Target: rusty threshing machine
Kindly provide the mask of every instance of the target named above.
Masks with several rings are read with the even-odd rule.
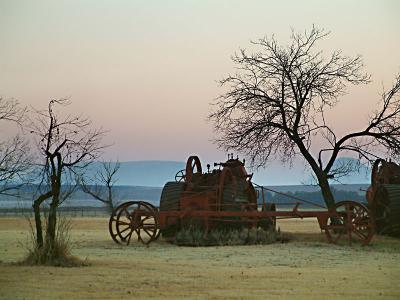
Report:
[[[366,197],[370,211],[376,226],[377,233],[381,234],[385,234],[393,236],[400,236],[400,166],[393,162],[381,159],[377,159],[373,165],[371,176],[371,184],[367,191]]]
[[[190,156],[187,161],[186,168],[178,172],[175,177],[175,181],[167,182],[162,191],[159,208],[147,202],[141,201],[129,201],[121,204],[113,212],[109,221],[109,231],[112,238],[116,243],[128,245],[133,240],[148,244],[157,239],[161,234],[166,238],[171,238],[183,227],[192,225],[201,226],[207,230],[222,227],[246,228],[259,227],[266,229],[275,228],[276,220],[280,218],[316,218],[321,229],[326,235],[328,242],[336,243],[341,239],[347,238],[351,245],[352,239],[358,239],[364,244],[368,244],[374,233],[374,223],[367,208],[358,202],[350,201],[340,201],[333,208],[329,209],[313,202],[297,199],[291,210],[277,210],[274,203],[268,203],[265,198],[264,187],[259,186],[252,182],[252,174],[246,173],[245,162],[231,156],[226,162],[214,163],[214,169],[210,171],[210,164],[204,173],[198,156]],[[299,210],[299,205],[303,202],[316,206],[319,210]]]

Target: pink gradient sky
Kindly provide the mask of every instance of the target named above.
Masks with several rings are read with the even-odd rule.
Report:
[[[383,85],[389,88],[394,77],[400,70],[400,1],[132,1],[14,1],[0,0],[0,96],[18,99],[21,103],[43,109],[50,98],[70,97],[73,103],[71,109],[88,116],[97,124],[109,130],[106,142],[115,144],[105,151],[104,159],[116,160],[185,160],[189,154],[196,153],[208,161],[217,161],[226,157],[211,141],[213,134],[211,124],[206,121],[212,100],[222,93],[216,82],[234,69],[229,57],[240,47],[247,47],[250,40],[274,34],[279,41],[287,42],[291,28],[302,31],[310,28],[313,24],[331,31],[331,35],[320,45],[323,50],[341,49],[348,55],[363,54],[367,72],[372,74],[373,82],[367,86],[352,88],[330,115],[330,120],[339,133],[349,129],[361,128],[378,99]],[[11,129],[4,122],[0,128],[1,134],[6,134]]]

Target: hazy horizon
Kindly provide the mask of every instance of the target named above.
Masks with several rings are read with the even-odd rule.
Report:
[[[138,160],[134,161],[121,161],[120,169],[116,175],[117,180],[116,184],[119,185],[161,187],[168,181],[175,181],[175,174],[180,170],[184,169],[186,165],[186,161],[152,160]],[[280,161],[271,162],[266,168],[253,169],[246,163],[246,169],[249,174],[253,173],[252,182],[260,185],[269,186],[304,185],[316,185],[316,182],[312,180],[311,174],[303,162],[295,159],[291,167],[284,167]],[[333,180],[331,184],[370,184],[370,167],[362,165],[359,171],[337,180]],[[86,176],[93,177],[94,173],[100,168],[100,162],[97,162],[86,171]],[[207,162],[212,166],[215,161],[210,161],[204,160],[200,157],[203,170],[205,173]],[[211,170],[215,168],[211,167]]]

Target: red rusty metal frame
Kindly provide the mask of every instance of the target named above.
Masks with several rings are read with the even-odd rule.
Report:
[[[241,223],[250,227],[259,227],[260,223],[268,220],[275,224],[276,219],[291,218],[316,218],[321,229],[326,235],[328,242],[337,243],[342,237],[347,236],[350,245],[354,237],[358,238],[362,243],[367,244],[371,241],[375,231],[373,219],[369,214],[368,209],[361,204],[353,201],[344,201],[336,203],[331,209],[314,202],[302,199],[263,187],[251,182],[252,175],[248,175],[244,167],[244,163],[232,157],[225,163],[214,164],[214,166],[219,165],[224,167],[220,175],[218,184],[201,186],[198,180],[202,173],[201,162],[197,156],[190,156],[187,162],[185,172],[176,175],[177,182],[184,180],[187,187],[180,197],[180,204],[177,210],[160,211],[149,203],[142,201],[130,201],[122,204],[115,209],[109,221],[109,229],[111,236],[116,243],[129,244],[132,236],[136,236],[138,241],[147,244],[157,239],[161,230],[167,229],[168,225],[175,225],[180,220],[182,224],[189,223],[193,220],[200,221],[207,229],[211,229],[216,222],[230,222]],[[252,193],[248,198],[248,202],[240,205],[232,204],[222,204],[225,182],[230,183],[233,196],[237,194],[238,184],[237,179],[232,170],[238,171],[237,166],[242,177],[246,179],[249,189]],[[298,201],[290,211],[276,211],[274,204],[267,207],[264,195],[264,190],[268,190]],[[256,193],[254,186],[261,188],[263,197],[261,211],[258,206]],[[299,210],[300,203],[306,203],[324,210]]]
[[[170,211],[159,211],[149,203],[141,201],[140,202],[130,201],[119,206],[110,219],[110,233],[113,239],[118,243],[122,243],[129,244],[132,232],[136,233],[139,241],[147,244],[155,240],[159,237],[160,231],[168,225],[168,218],[184,220],[184,219],[201,218],[207,229],[212,221],[229,222],[230,217],[240,218],[240,220],[235,219],[235,222],[249,223],[251,225],[255,225],[262,220],[274,218],[317,218],[320,228],[325,232],[328,242],[333,243],[337,243],[341,237],[346,235],[351,246],[353,237],[357,237],[364,245],[368,244],[371,240],[374,234],[374,230],[373,221],[369,218],[368,211],[362,204],[352,201],[348,201],[338,202],[334,209],[319,211],[311,210],[299,211],[299,202],[289,211],[261,211],[257,210],[241,211],[190,210]],[[129,221],[125,220],[122,224],[128,227],[131,226],[130,234],[127,240],[119,231],[118,226],[122,212],[128,212],[132,215],[125,218]],[[128,211],[129,205],[138,205],[146,208],[139,211]],[[147,224],[143,224],[142,219],[151,219],[155,223]],[[114,223],[117,229],[112,229]],[[142,238],[148,234],[147,239]],[[141,216],[138,222],[138,215]]]
[[[209,221],[214,220],[222,222],[230,222],[229,217],[237,217],[242,218],[241,221],[234,220],[235,222],[252,223],[256,223],[265,219],[275,218],[279,219],[280,217],[285,218],[317,218],[319,225],[322,230],[326,229],[327,220],[331,217],[337,215],[328,211],[298,211],[298,204],[290,211],[205,211],[195,210],[158,212],[158,220],[160,229],[164,229],[168,223],[167,218],[176,218],[180,219],[191,218],[200,218],[204,219],[206,228],[209,228]]]

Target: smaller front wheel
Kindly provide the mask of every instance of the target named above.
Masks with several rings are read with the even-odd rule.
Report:
[[[354,201],[342,201],[335,204],[335,213],[327,219],[327,223],[325,227],[325,233],[327,238],[330,243],[338,243],[343,238],[347,238],[351,245],[353,238],[360,240],[365,245],[370,242],[375,232],[374,229],[374,223],[370,216],[367,208],[363,205]]]

